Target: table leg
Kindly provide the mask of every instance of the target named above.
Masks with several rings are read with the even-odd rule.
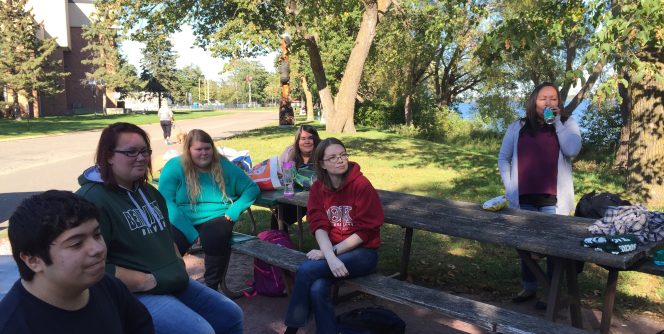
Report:
[[[278,226],[279,230],[286,231],[286,225],[283,218],[283,205],[279,204],[277,207],[277,218]]]
[[[298,237],[298,248],[301,252],[303,245],[303,225],[301,212],[302,208],[303,207],[297,206],[296,209],[297,220],[299,236]]]
[[[615,300],[615,296],[616,290],[619,273],[618,269],[608,268],[609,271],[605,293],[604,304],[602,311],[602,316],[600,328],[600,334],[607,334],[609,333],[612,315]]]
[[[565,271],[565,261],[559,258],[553,258],[554,264],[554,270],[550,288],[548,289],[547,304],[546,315],[546,319],[555,322],[555,316],[557,312],[559,305],[559,296],[561,288],[562,283],[562,279]]]
[[[400,264],[400,270],[399,279],[404,280],[407,278],[408,272],[409,260],[411,248],[413,232],[413,229],[406,227],[403,246],[401,263]]]
[[[579,289],[578,290],[577,261],[572,260],[565,260],[566,266],[567,286],[569,299],[570,315],[571,321],[573,326],[577,328],[583,328],[583,323],[581,311]]]
[[[550,283],[548,278],[536,261],[531,258],[531,252],[526,251],[517,249],[517,251],[520,257],[535,276],[539,284],[543,287],[548,290],[550,286]]]

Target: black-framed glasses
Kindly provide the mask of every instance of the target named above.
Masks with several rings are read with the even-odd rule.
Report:
[[[147,157],[151,155],[152,154],[152,150],[147,148],[144,148],[140,150],[132,149],[134,150],[113,150],[113,152],[118,153],[124,154],[125,156],[133,158],[138,156],[139,154],[143,156],[143,157]]]
[[[346,161],[348,160],[350,155],[347,153],[343,153],[337,156],[331,156],[327,158],[326,158],[322,160],[329,163],[332,162]]]

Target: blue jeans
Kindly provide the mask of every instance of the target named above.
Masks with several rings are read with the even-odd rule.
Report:
[[[243,316],[242,309],[234,302],[219,292],[209,288],[202,284],[190,279],[188,285],[183,291],[168,295],[158,295],[138,293],[136,297],[145,305],[152,317],[156,333],[199,333],[203,334],[226,333],[243,333]]]
[[[527,266],[522,259],[521,266],[523,288],[527,290],[536,290],[538,286],[537,280],[535,276],[532,272]],[[549,214],[556,214],[556,206],[537,206],[529,204],[520,204],[520,209],[524,210],[541,212]],[[553,261],[551,257],[547,257],[547,275],[551,280],[553,273]]]
[[[304,327],[313,309],[318,334],[333,333],[338,333],[333,304],[331,300],[331,286],[335,279],[326,260],[306,260],[297,270],[294,286],[285,321],[287,327]],[[349,252],[341,254],[337,257],[343,262],[349,273],[348,279],[373,273],[377,265],[378,255],[376,249],[357,248]]]

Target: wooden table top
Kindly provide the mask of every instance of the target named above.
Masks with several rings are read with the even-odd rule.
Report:
[[[617,255],[597,251],[581,246],[581,240],[590,234],[586,229],[595,221],[592,219],[548,214],[516,209],[506,209],[496,212],[484,211],[479,204],[406,194],[392,191],[378,190],[385,214],[385,222],[405,227],[506,246],[529,251],[621,269],[628,269],[640,260],[646,257],[652,249],[664,245],[664,241],[638,246],[636,251],[625,254]],[[281,194],[273,194],[276,202],[307,207],[308,192],[302,191],[291,197],[285,197]]]

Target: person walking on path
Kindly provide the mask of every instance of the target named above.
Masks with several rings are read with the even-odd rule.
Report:
[[[158,115],[163,133],[164,140],[167,145],[170,145],[170,140],[171,132],[174,122],[173,113],[171,109],[168,105],[168,103],[163,103],[161,107],[158,111]]]

